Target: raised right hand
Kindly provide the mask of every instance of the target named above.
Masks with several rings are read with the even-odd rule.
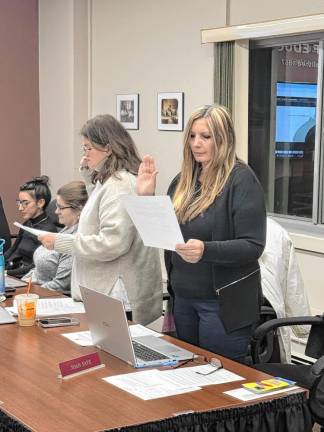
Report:
[[[138,195],[154,195],[156,186],[156,177],[158,173],[156,169],[154,160],[152,156],[148,155],[144,156],[139,168],[136,185],[136,191]]]

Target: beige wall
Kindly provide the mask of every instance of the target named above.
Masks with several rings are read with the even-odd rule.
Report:
[[[180,167],[182,134],[178,132],[163,132],[157,130],[157,92],[183,91],[185,95],[185,121],[195,106],[212,102],[213,86],[213,56],[212,45],[200,45],[200,29],[211,28],[320,13],[324,13],[324,2],[320,0],[309,2],[298,0],[274,0],[267,2],[256,0],[183,0],[159,2],[155,0],[40,0],[40,83],[41,105],[41,155],[42,171],[50,174],[55,185],[59,185],[77,175],[77,167],[80,154],[77,132],[88,115],[108,112],[115,115],[116,93],[140,93],[140,129],[131,133],[142,154],[149,153],[156,157],[159,170],[158,192],[165,193],[168,184]],[[316,250],[319,239],[308,238],[309,252],[298,250],[298,257],[314,312],[324,311],[324,297],[321,293],[323,284],[319,269],[324,266],[324,255]],[[240,92],[246,94],[247,78],[242,77]],[[246,148],[240,148],[240,153],[246,156]],[[243,53],[240,62],[247,63]]]
[[[179,169],[182,155],[182,132],[157,131],[157,92],[183,91],[185,99],[185,122],[192,110],[199,105],[212,102],[213,51],[211,46],[203,46],[200,42],[200,29],[216,25],[225,25],[225,0],[218,1],[215,8],[215,0],[202,0],[198,2],[183,0],[158,2],[150,0],[133,1],[93,0],[92,29],[92,114],[109,112],[116,115],[116,93],[140,93],[140,129],[131,133],[142,155],[148,153],[154,155],[160,170],[158,188],[159,193],[165,193],[169,182]]]
[[[51,178],[53,194],[63,184],[78,176],[78,163],[80,159],[80,150],[78,132],[88,116],[88,0],[39,0],[39,37],[40,114],[41,170]]]

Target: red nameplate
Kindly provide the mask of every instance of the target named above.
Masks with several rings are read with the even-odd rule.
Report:
[[[89,369],[96,369],[105,366],[100,362],[99,354],[97,352],[79,357],[74,359],[59,363],[59,367],[61,372],[61,376],[62,378],[81,373],[85,371],[89,371]]]

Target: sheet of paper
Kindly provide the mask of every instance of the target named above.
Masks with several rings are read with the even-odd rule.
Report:
[[[93,342],[92,340],[90,331],[79,331],[81,332],[64,333],[60,334],[75,343],[82,346],[93,346]]]
[[[45,231],[33,228],[27,227],[17,222],[14,222],[13,224],[18,227],[38,237],[40,235],[44,235],[50,233],[47,231]]]
[[[61,315],[75,313],[85,313],[84,306],[82,302],[76,302],[71,298],[62,298],[56,297],[58,298],[45,298],[37,300],[37,311],[36,316],[44,316]],[[17,308],[14,300],[14,306],[5,308],[14,315],[17,315]]]
[[[176,243],[184,243],[183,237],[177,220],[171,200],[169,196],[143,196],[125,195],[122,199],[125,207],[140,235],[145,245],[148,246],[170,250],[175,250]]]
[[[296,386],[292,386],[294,387],[288,387],[284,389],[274,391],[263,394],[256,394],[243,388],[240,388],[224,392],[224,394],[226,394],[242,401],[248,401],[256,399],[264,398],[269,396],[278,394],[292,390],[299,388]]]
[[[143,336],[151,336],[160,337],[163,335],[162,334],[143,326],[143,325],[138,324],[134,324],[129,326],[130,333],[132,338],[135,338]]]
[[[202,387],[208,385],[221,384],[236,381],[243,380],[246,379],[225,369],[220,369],[208,375],[201,375],[196,372],[201,372],[205,373],[214,370],[215,368],[208,364],[204,365],[190,367],[186,367],[161,371],[160,372],[163,376],[163,381],[168,381],[179,386],[195,387],[196,386]]]
[[[5,286],[9,288],[15,288],[27,286],[27,282],[24,281],[19,279],[19,280],[14,278],[7,275],[5,275]]]
[[[144,400],[147,400],[176,395],[193,391],[200,390],[200,388],[196,387],[179,386],[179,385],[164,381],[159,370],[153,369],[154,370],[143,371],[103,378],[107,382],[116,386]]]

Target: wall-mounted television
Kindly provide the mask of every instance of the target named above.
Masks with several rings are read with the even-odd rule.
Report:
[[[277,82],[276,107],[276,129],[275,133],[276,141],[276,158],[284,157],[295,158],[303,157],[305,148],[306,141],[310,136],[315,137],[314,131],[316,118],[317,84],[311,83]]]

